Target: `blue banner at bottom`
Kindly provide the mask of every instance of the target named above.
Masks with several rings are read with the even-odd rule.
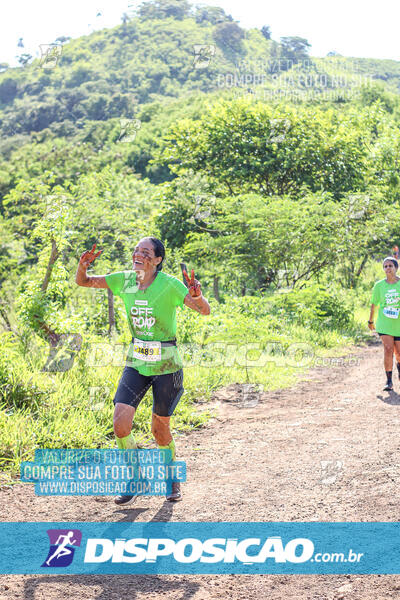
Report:
[[[400,574],[400,522],[367,522],[359,523],[313,522],[267,523],[263,522],[163,523],[38,522],[28,523],[0,523],[0,574],[49,574],[54,573],[87,574],[337,574]]]

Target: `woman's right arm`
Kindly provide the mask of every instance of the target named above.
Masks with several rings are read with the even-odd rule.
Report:
[[[87,276],[87,269],[90,263],[91,263],[100,255],[102,251],[95,253],[96,244],[95,243],[90,251],[86,251],[81,255],[78,266],[75,280],[78,285],[85,287],[108,289],[108,286],[106,282],[105,276]]]

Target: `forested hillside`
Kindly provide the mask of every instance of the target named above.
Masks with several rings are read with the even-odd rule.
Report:
[[[0,64],[0,320],[3,344],[0,352],[1,418],[8,431],[0,442],[0,459],[6,465],[31,454],[35,445],[110,444],[110,403],[121,368],[105,359],[93,372],[93,344],[124,344],[129,340],[122,303],[112,306],[106,291],[81,289],[74,282],[78,257],[95,242],[104,252],[94,265],[97,274],[130,268],[132,248],[143,235],[155,235],[166,242],[167,251],[166,271],[180,277],[179,263],[183,260],[193,267],[212,306],[212,321],[181,312],[179,342],[196,347],[198,360],[187,376],[187,401],[177,414],[177,428],[203,423],[189,403],[210,393],[224,382],[243,381],[275,387],[294,376],[299,360],[293,356],[277,370],[272,360],[264,369],[239,359],[213,367],[213,343],[256,343],[257,351],[273,356],[270,343],[279,343],[282,356],[293,343],[305,342],[314,353],[349,344],[364,334],[354,316],[367,300],[372,283],[380,275],[375,265],[399,240],[400,62],[337,56],[310,57],[308,41],[295,35],[274,41],[268,26],[245,31],[220,8],[195,7],[182,0],[144,2],[133,16],[124,15],[122,25],[73,40],[63,39],[58,59],[50,66],[25,56],[17,69]],[[60,409],[76,425],[82,417],[85,427],[69,427],[72,438],[62,438],[66,428],[59,420]],[[95,394],[105,405],[86,416]]]

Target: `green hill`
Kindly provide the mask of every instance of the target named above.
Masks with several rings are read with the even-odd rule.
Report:
[[[221,9],[203,7],[196,10],[181,0],[145,3],[137,16],[112,29],[104,30],[64,43],[56,68],[46,68],[46,64],[36,59],[21,68],[6,69],[0,76],[0,130],[2,137],[21,136],[47,129],[59,136],[70,136],[83,127],[86,121],[105,121],[111,118],[133,118],[143,104],[188,96],[197,92],[209,93],[237,87],[244,89],[291,89],[307,91],[311,88],[317,91],[346,88],[365,82],[383,81],[388,90],[398,92],[400,79],[400,62],[385,60],[355,59],[336,56],[318,60],[308,57],[307,41],[297,37],[286,38],[280,43],[265,38],[259,29],[243,30]],[[194,45],[203,45],[209,48],[209,65],[195,57]]]

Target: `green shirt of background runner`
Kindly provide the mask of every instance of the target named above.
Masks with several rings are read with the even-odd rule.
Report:
[[[379,305],[378,317],[376,323],[375,328],[378,333],[394,336],[400,336],[400,317],[392,318],[385,316],[383,312],[385,308],[394,309],[400,309],[400,280],[394,283],[389,283],[384,279],[377,282],[374,286],[372,294],[371,303],[377,306]]]

